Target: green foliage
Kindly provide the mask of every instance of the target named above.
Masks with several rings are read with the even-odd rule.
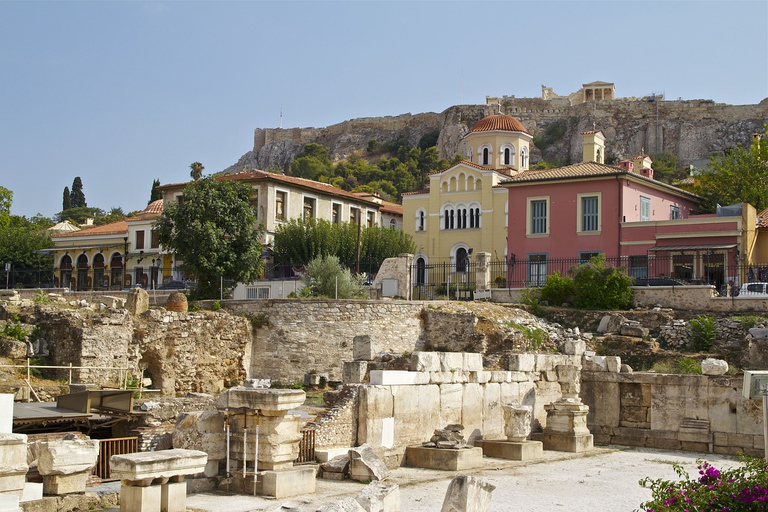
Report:
[[[702,374],[701,363],[693,358],[683,357],[675,363],[675,365],[678,371],[675,373],[686,374]]]
[[[439,130],[434,130],[434,131],[427,133],[421,137],[417,145],[417,147],[423,150],[436,146],[439,138],[440,132]]]
[[[102,217],[106,214],[102,209],[95,207],[79,206],[81,207],[72,207],[63,211],[58,213],[56,216],[59,222],[68,220],[78,225],[85,224],[88,218],[99,219],[97,218]]]
[[[528,287],[521,291],[521,303],[531,306],[531,311],[533,315],[540,316],[544,316],[544,311],[541,307],[540,302],[542,297],[540,288]]]
[[[744,202],[752,204],[759,212],[768,207],[768,139],[768,125],[764,138],[752,141],[751,145],[748,150],[740,146],[727,152],[725,155],[711,158],[706,170],[699,173],[696,177],[696,183],[692,191],[704,198],[703,206],[706,212],[715,212],[717,204],[726,205]]]
[[[64,211],[68,210],[72,208],[71,199],[71,193],[69,187],[65,187],[63,193],[62,211]]]
[[[370,163],[356,155],[335,164],[331,161],[328,149],[319,144],[313,143],[307,144],[291,165],[288,174],[299,177],[320,181],[347,190],[353,190],[362,185],[368,185],[374,190],[390,197],[395,201],[399,200],[403,192],[413,191],[424,187],[428,173],[450,166],[450,162],[441,158],[435,146],[422,147],[436,138],[434,134],[428,134],[422,137],[419,147],[411,148],[406,138],[402,136],[385,144],[380,144],[373,140],[368,142],[367,153],[387,152],[390,156],[384,155],[375,163]]]
[[[97,217],[94,221],[94,225],[103,225],[108,224],[122,220],[126,219],[128,216],[123,212],[122,208],[118,207],[113,207],[109,213],[101,217]]]
[[[13,322],[9,321],[5,323],[2,333],[5,338],[13,339],[19,341],[25,341],[27,334],[20,324]]]
[[[197,285],[191,294],[192,298],[217,298],[219,294],[220,278],[237,282],[252,282],[260,275],[263,264],[261,238],[261,228],[255,230],[256,218],[250,202],[252,189],[249,185],[232,180],[218,180],[212,176],[190,182],[184,190],[184,200],[182,204],[174,203],[167,205],[155,225],[160,243],[165,249],[178,255],[183,261],[182,270],[196,277]]]
[[[201,163],[196,161],[190,164],[190,176],[194,181],[198,181],[202,176],[203,171],[204,167]]]
[[[363,285],[360,279],[355,279],[349,270],[340,264],[338,257],[332,255],[315,258],[306,265],[306,274],[304,278],[306,294],[311,297],[322,297],[343,299],[368,298],[369,294]]]
[[[548,334],[545,330],[535,327],[521,325],[514,322],[507,322],[506,325],[521,332],[528,345],[528,348],[535,350],[540,350],[550,339]]]
[[[303,390],[305,387],[302,382],[297,381],[293,383],[283,383],[279,381],[272,381],[269,388],[276,389],[299,389]]]
[[[13,269],[51,268],[53,264],[53,257],[49,254],[34,253],[36,251],[53,247],[53,243],[50,237],[40,226],[29,221],[25,217],[10,216],[9,224],[0,227],[0,263],[11,263]]]
[[[34,304],[47,304],[51,302],[46,293],[42,290],[37,290],[37,291],[33,300]]]
[[[691,342],[691,346],[695,351],[707,352],[711,350],[717,337],[717,322],[714,317],[706,315],[699,315],[689,321],[688,326],[689,335]]]
[[[562,119],[550,123],[546,126],[542,135],[533,137],[533,144],[542,151],[545,151],[548,147],[561,139],[566,133],[568,126],[568,121]]]
[[[10,222],[10,211],[12,203],[13,196],[13,192],[10,190],[1,186],[0,187],[0,228],[7,226]]]
[[[298,266],[302,266],[314,259],[332,255],[347,264],[357,260],[357,224],[345,223],[337,224],[321,219],[311,219],[307,221],[299,219],[293,219],[277,227],[274,239],[274,254],[276,262]],[[378,227],[361,229],[361,260],[379,266],[386,258],[395,257],[400,253],[414,252],[415,248],[411,236],[401,230]]]
[[[590,262],[575,267],[570,270],[573,279],[574,289],[574,305],[579,308],[594,309],[606,309],[617,310],[630,308],[632,304],[632,279],[625,274],[621,268],[611,267],[606,264],[605,256],[601,254],[592,258]]]
[[[546,301],[551,305],[558,306],[571,300],[575,293],[574,281],[569,276],[562,276],[557,271],[548,277],[546,284],[540,290],[541,298]]]
[[[768,465],[764,459],[748,457],[742,455],[740,465],[731,469],[718,470],[706,461],[697,460],[698,477],[693,478],[678,464],[673,465],[679,480],[675,481],[660,479],[643,478],[639,483],[642,487],[650,489],[652,493],[652,499],[640,505],[640,509],[655,512],[719,511],[742,512],[764,510],[768,499]]]
[[[745,331],[753,328],[759,324],[768,324],[768,318],[760,316],[737,316],[732,319],[737,321]]]
[[[650,156],[653,161],[654,179],[667,183],[672,183],[679,180],[685,179],[688,175],[688,167],[682,165],[677,157],[672,151],[667,149],[659,153],[652,153]]]
[[[160,179],[155,179],[152,184],[151,190],[151,194],[148,203],[149,204],[157,200],[162,199],[162,192],[157,188],[160,187]]]
[[[222,307],[221,302],[217,300],[211,306],[211,310],[213,311],[217,311],[221,309],[222,309]]]
[[[81,178],[79,176],[74,178],[70,195],[71,208],[76,208],[87,207],[86,199],[83,190],[83,186]]]

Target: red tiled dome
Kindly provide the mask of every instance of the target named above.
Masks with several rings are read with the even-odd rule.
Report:
[[[162,198],[152,202],[144,209],[142,213],[162,213],[163,209],[163,202]]]
[[[520,121],[513,117],[507,115],[498,114],[487,116],[478,121],[470,132],[497,131],[507,131],[528,133]]]

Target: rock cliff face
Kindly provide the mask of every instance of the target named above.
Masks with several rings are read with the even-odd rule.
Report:
[[[547,145],[544,156],[541,149],[534,146],[531,157],[533,164],[544,157],[548,160],[557,159],[564,163],[580,161],[582,152],[581,131],[596,128],[605,132],[608,155],[621,159],[640,154],[670,150],[685,164],[703,166],[711,154],[721,154],[728,148],[749,144],[753,133],[764,132],[764,124],[768,119],[768,98],[757,105],[736,106],[716,103],[710,100],[650,101],[646,99],[621,99],[589,102],[571,106],[561,99],[547,100],[536,98],[508,98],[500,105],[471,105],[453,106],[440,113],[405,114],[393,117],[353,119],[323,128],[255,129],[253,149],[224,171],[232,172],[250,168],[286,170],[306,143],[315,142],[328,147],[332,159],[338,161],[356,152],[364,152],[371,138],[382,144],[403,135],[414,146],[425,133],[439,130],[438,148],[442,157],[449,158],[463,151],[461,139],[478,120],[499,110],[518,118],[532,135],[545,135],[554,124],[559,124],[561,135]]]

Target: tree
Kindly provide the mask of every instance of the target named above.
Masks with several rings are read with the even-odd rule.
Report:
[[[315,258],[306,265],[306,274],[304,278],[305,287],[304,295],[343,299],[368,298],[369,296],[360,279],[353,277],[350,271],[341,264],[338,257],[332,255]]]
[[[99,208],[83,206],[81,207],[72,207],[59,213],[55,216],[58,222],[61,222],[67,220],[79,225],[86,223],[87,219],[91,218],[95,220],[105,215],[105,212]]]
[[[71,201],[71,194],[69,189],[70,188],[65,186],[63,193],[63,197],[62,210],[63,211],[69,210],[72,206]]]
[[[199,162],[193,162],[190,166],[191,171],[190,172],[190,176],[194,181],[198,181],[202,177],[202,173],[205,167]]]
[[[675,154],[669,150],[665,150],[659,153],[654,153],[650,155],[653,161],[654,179],[670,184],[687,177],[688,168],[680,164],[679,160]]]
[[[108,224],[122,220],[128,217],[124,212],[121,207],[113,207],[108,214],[96,218],[93,225],[103,225]]]
[[[147,204],[149,204],[157,200],[162,199],[162,192],[158,188],[160,185],[160,180],[155,178],[152,185],[150,198]]]
[[[356,261],[357,251],[357,224],[351,223],[334,224],[324,219],[312,219],[308,221],[293,219],[277,227],[274,239],[274,254],[276,262],[298,266],[307,265],[311,260],[328,256],[335,256],[343,263],[349,265]],[[386,258],[395,257],[402,253],[412,253],[415,249],[411,236],[400,230],[394,230],[387,227],[367,227],[362,230],[361,239],[361,260],[373,268],[378,268]]]
[[[590,309],[627,309],[631,307],[633,298],[632,285],[633,279],[625,274],[621,268],[607,266],[604,253],[594,257],[588,262],[572,268],[569,272],[573,277],[574,303],[575,307]]]
[[[196,278],[198,283],[194,291],[195,298],[218,298],[220,278],[237,282],[251,282],[258,278],[263,268],[261,236],[262,230],[256,227],[256,219],[250,202],[252,190],[249,185],[232,180],[218,180],[212,176],[189,183],[184,190],[184,200],[183,204],[173,203],[167,206],[155,224],[160,244],[183,260],[182,269]]]
[[[10,210],[12,203],[13,195],[12,191],[1,186],[0,187],[0,227],[7,226],[10,220]]]
[[[765,135],[753,139],[749,149],[740,146],[727,152],[723,156],[711,158],[706,169],[694,177],[696,183],[692,191],[704,198],[703,209],[708,212],[715,212],[718,204],[723,205],[745,202],[752,204],[759,212],[768,207],[768,125]]]
[[[82,181],[80,177],[75,177],[73,181],[71,192],[71,208],[83,207],[87,207],[86,199],[83,190],[83,186]]]

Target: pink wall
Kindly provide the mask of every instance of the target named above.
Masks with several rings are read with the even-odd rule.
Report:
[[[630,239],[620,225],[621,221],[631,222],[640,220],[640,195],[651,197],[651,220],[669,221],[671,204],[679,207],[681,219],[687,218],[696,204],[691,201],[677,197],[670,193],[622,178],[612,177],[608,179],[586,180],[574,182],[549,182],[509,188],[509,207],[508,252],[524,259],[531,253],[547,253],[549,259],[568,258],[577,258],[580,252],[600,252],[609,257],[628,254],[644,254],[648,246],[632,246],[619,248],[619,240],[654,240],[658,227],[654,225],[642,226],[633,230]],[[601,225],[600,234],[577,234],[577,204],[578,194],[601,193]],[[540,237],[526,236],[527,209],[527,197],[549,196],[549,236]],[[677,226],[664,226],[665,230],[676,230]],[[706,231],[711,230],[705,225],[697,230]],[[681,224],[680,230],[692,229]],[[696,241],[692,243],[707,243]]]

